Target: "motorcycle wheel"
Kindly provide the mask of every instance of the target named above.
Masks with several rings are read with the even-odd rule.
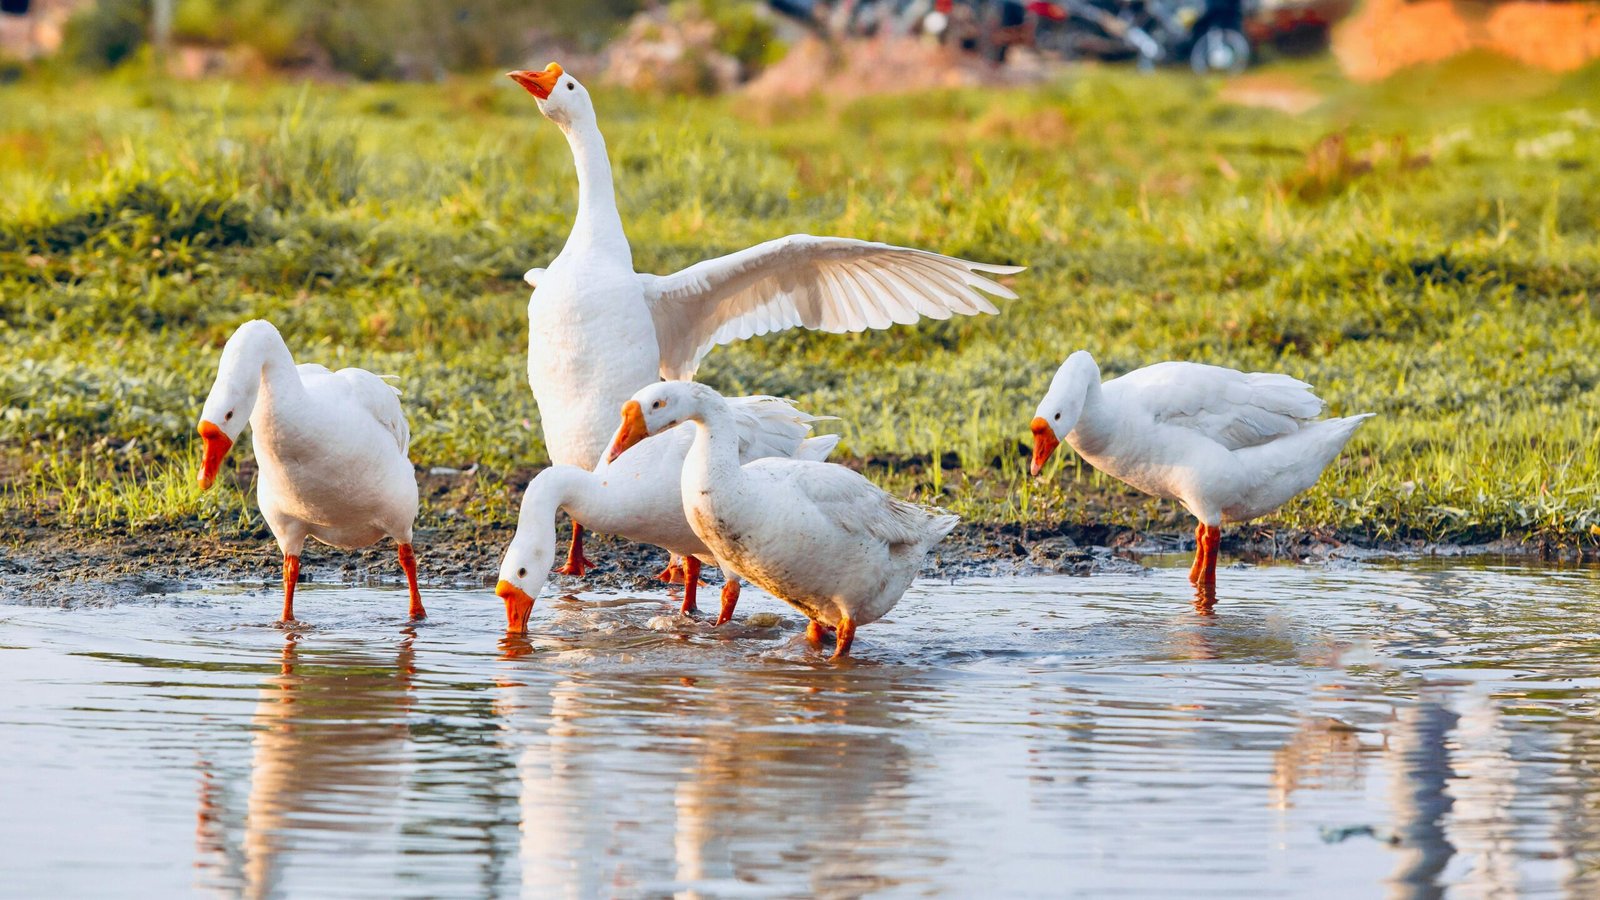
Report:
[[[1215,73],[1237,74],[1244,71],[1250,63],[1251,49],[1248,39],[1239,31],[1224,27],[1214,27],[1206,30],[1195,42],[1190,55],[1191,68],[1198,74]]]

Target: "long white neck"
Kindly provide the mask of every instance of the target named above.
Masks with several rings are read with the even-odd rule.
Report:
[[[528,486],[519,513],[518,525],[513,546],[521,543],[525,551],[528,547],[547,548],[552,557],[557,543],[555,521],[557,512],[566,499],[570,484],[563,471],[573,467],[551,466],[539,473]]]
[[[709,485],[725,490],[737,485],[744,479],[739,454],[739,440],[733,415],[725,402],[713,397],[704,397],[690,420],[696,427],[696,435],[685,459],[683,487],[687,498],[691,490],[698,491]]]
[[[1073,384],[1081,385],[1083,400],[1082,408],[1075,425],[1070,434],[1071,442],[1083,452],[1093,452],[1111,438],[1116,422],[1104,398],[1100,370],[1094,359],[1086,353],[1074,355],[1072,363]]]
[[[228,379],[239,395],[256,398],[249,416],[253,422],[276,415],[281,410],[292,410],[302,407],[306,393],[292,356],[281,336],[270,324],[260,320],[243,325],[233,340],[237,341],[234,358],[228,365]]]
[[[620,248],[631,262],[631,251],[624,233],[617,205],[611,168],[602,134],[593,121],[561,126],[573,153],[579,186],[578,208],[568,245]]]
[[[260,382],[261,386],[261,406],[268,408],[281,404],[297,404],[305,397],[306,392],[291,354],[280,336],[275,331],[268,340],[261,342]]]
[[[599,480],[590,472],[574,466],[553,465],[540,472],[530,484],[521,514],[520,527],[528,527],[530,515],[542,527],[549,529],[553,540],[555,515],[559,509],[566,509],[572,517],[587,524],[600,511],[596,489]]]

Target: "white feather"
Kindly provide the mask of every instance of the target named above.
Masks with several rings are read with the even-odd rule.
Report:
[[[589,94],[570,74],[561,75],[561,88],[540,102],[540,109],[566,135],[579,176],[578,214],[565,247],[546,270],[530,269],[525,277],[535,288],[529,306],[529,382],[537,401],[546,444],[554,462],[590,468],[604,450],[616,426],[619,408],[633,393],[658,379],[690,379],[707,350],[718,344],[797,327],[834,332],[853,332],[934,318],[997,312],[982,292],[1009,299],[1016,294],[986,276],[1021,272],[1021,267],[975,263],[920,250],[840,237],[787,236],[663,276],[637,274],[616,202],[612,171]]]

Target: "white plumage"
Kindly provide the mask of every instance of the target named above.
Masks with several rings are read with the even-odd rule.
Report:
[[[695,435],[682,469],[681,500],[689,525],[715,557],[718,566],[756,584],[803,612],[812,622],[807,636],[819,642],[824,626],[838,631],[836,658],[848,654],[856,626],[876,621],[894,607],[919,571],[928,551],[958,523],[958,517],[897,500],[852,470],[830,463],[773,457],[741,464],[733,416],[727,402],[711,388],[690,382],[664,382],[642,389],[624,408],[624,426],[607,457],[622,461],[635,441],[685,422],[695,422]]]
[[[944,320],[956,314],[998,313],[983,291],[1011,300],[1017,296],[1007,288],[976,273],[1011,274],[1022,268],[977,263],[919,250],[853,239],[799,234],[780,238],[720,258],[704,261],[669,276],[639,275],[657,329],[661,377],[671,380],[691,379],[701,359],[713,346],[796,327],[835,333],[846,333],[914,323],[921,317]]]
[[[546,270],[531,269],[525,277],[536,286],[530,301],[529,377],[553,463],[593,468],[615,427],[617,409],[635,392],[659,379],[690,379],[704,354],[718,344],[794,327],[846,333],[956,314],[995,313],[984,293],[1013,299],[1013,291],[978,273],[1011,274],[1022,268],[974,263],[919,250],[844,238],[791,235],[663,276],[637,274],[615,201],[612,173],[591,100],[583,86],[554,64],[542,71],[513,72],[510,76],[536,96],[542,113],[562,130],[573,152],[579,186],[578,212],[566,245]],[[581,559],[567,567],[581,572]]]
[[[1222,521],[1244,521],[1268,514],[1313,485],[1369,414],[1317,420],[1325,405],[1308,384],[1283,374],[1245,373],[1222,367],[1183,362],[1162,362],[1101,383],[1099,367],[1087,352],[1077,351],[1061,365],[1033,420],[1035,476],[1063,438],[1090,464],[1148,494],[1180,502],[1198,519],[1196,560],[1190,578],[1203,587],[1214,585],[1219,532]]]
[[[560,508],[588,529],[662,547],[675,558],[664,578],[676,568],[676,558],[688,561],[681,571],[685,586],[684,613],[694,612],[697,576],[701,563],[716,564],[713,554],[687,523],[680,492],[683,464],[694,437],[688,430],[675,430],[641,440],[632,451],[612,461],[602,460],[592,472],[573,466],[552,466],[539,473],[526,490],[519,515],[518,528],[501,563],[497,593],[506,602],[509,630],[525,632],[528,615],[550,572],[556,553],[555,515]],[[741,463],[768,457],[824,460],[839,441],[838,435],[808,437],[812,423],[824,420],[795,409],[789,400],[766,396],[729,398]],[[738,595],[737,578],[728,572],[717,626],[731,618]]]
[[[249,422],[258,466],[257,502],[285,557],[284,621],[293,620],[292,603],[300,553],[308,537],[339,548],[361,548],[389,536],[398,542],[400,560],[409,582],[413,618],[425,616],[417,588],[411,533],[419,502],[414,472],[407,455],[410,434],[397,389],[373,373],[351,367],[334,372],[318,364],[296,365],[281,335],[270,323],[258,319],[240,326],[224,347],[215,383],[205,403],[198,428],[206,447],[199,483],[209,488],[225,455]]]
[[[1222,367],[1184,362],[1165,362],[1138,369],[1102,386],[1117,396],[1133,398],[1151,413],[1156,424],[1189,428],[1233,451],[1300,430],[1305,423],[1322,413],[1324,405],[1308,384],[1283,374],[1245,373]]]

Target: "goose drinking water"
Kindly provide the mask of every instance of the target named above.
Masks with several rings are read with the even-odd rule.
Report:
[[[619,459],[601,461],[592,472],[575,466],[552,466],[539,473],[528,486],[522,503],[517,529],[502,560],[496,592],[506,604],[508,632],[524,634],[535,599],[547,580],[556,554],[555,515],[560,508],[595,530],[662,547],[681,563],[684,597],[681,612],[694,613],[701,563],[716,564],[713,553],[691,528],[685,516],[680,487],[683,465],[694,436],[685,428],[647,438]],[[742,463],[768,457],[824,460],[838,442],[839,435],[807,436],[816,417],[796,410],[790,402],[773,396],[728,398]],[[739,593],[739,580],[727,572],[720,612],[714,624],[720,626],[732,617]]]

